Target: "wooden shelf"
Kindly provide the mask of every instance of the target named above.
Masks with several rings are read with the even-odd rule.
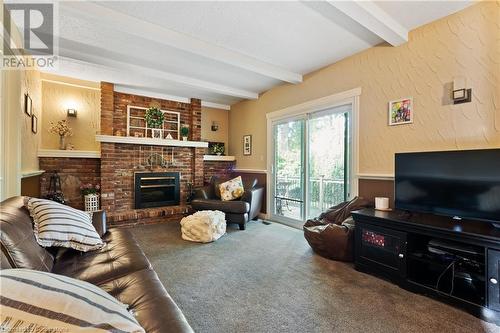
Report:
[[[141,145],[145,145],[168,146],[181,147],[204,148],[208,148],[208,142],[198,141],[189,141],[173,140],[152,138],[136,137],[119,136],[105,135],[96,135],[95,138],[97,142],[112,143],[134,144]]]
[[[93,151],[73,150],[69,150],[47,149],[41,149],[39,150],[38,151],[38,157],[58,157],[81,158],[100,158],[100,151]]]
[[[204,161],[234,161],[236,160],[235,156],[227,156],[209,155],[204,155],[203,158]]]

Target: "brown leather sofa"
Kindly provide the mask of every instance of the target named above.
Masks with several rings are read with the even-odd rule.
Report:
[[[264,196],[264,187],[257,187],[258,179],[251,177],[242,177],[244,189],[244,194],[240,199],[231,201],[222,201],[219,188],[220,184],[231,178],[224,178],[212,177],[209,185],[196,189],[191,204],[192,208],[197,211],[206,210],[218,210],[225,213],[227,223],[234,223],[239,225],[240,230],[245,230],[245,225],[249,220],[256,219],[261,209]]]
[[[44,248],[38,245],[34,237],[32,222],[28,211],[23,205],[23,197],[13,197],[0,203],[0,231],[1,258],[0,265],[1,269],[12,268],[25,268],[56,273],[86,281],[98,286],[115,297],[123,303],[128,305],[145,331],[149,333],[171,332],[194,332],[181,311],[167,292],[131,233],[125,229],[113,228],[106,230],[105,214],[101,212],[94,213],[93,223],[106,244],[101,250],[84,253],[68,249]]]

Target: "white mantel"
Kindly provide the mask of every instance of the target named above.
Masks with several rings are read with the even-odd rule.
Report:
[[[153,138],[137,137],[123,136],[101,135],[96,135],[96,141],[100,142],[109,143],[119,143],[128,144],[147,145],[166,146],[183,147],[204,148],[208,148],[208,142],[198,141],[185,141],[177,140],[161,139]]]
[[[100,151],[94,151],[72,150],[68,150],[48,149],[39,149],[38,152],[38,157],[57,157],[80,158],[100,158]]]
[[[42,174],[46,171],[44,170],[32,170],[30,171],[23,171],[21,174],[21,178],[27,178],[41,175]]]
[[[204,155],[203,158],[204,161],[234,161],[236,160],[235,156],[228,156],[210,155]]]

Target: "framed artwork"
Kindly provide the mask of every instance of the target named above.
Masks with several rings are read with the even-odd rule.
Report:
[[[24,111],[27,115],[31,117],[32,115],[32,100],[30,96],[26,93],[25,96],[25,106]]]
[[[34,134],[38,133],[37,132],[37,128],[38,130],[37,126],[38,126],[37,122],[37,118],[35,114],[32,114],[31,119],[31,129]]]
[[[252,153],[252,136],[250,135],[244,135],[243,138],[243,155],[251,155]]]
[[[413,100],[410,96],[409,98],[403,98],[398,100],[390,101],[389,104],[389,125],[391,126],[395,125],[408,124],[413,123]]]

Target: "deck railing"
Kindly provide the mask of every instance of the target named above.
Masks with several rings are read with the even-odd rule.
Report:
[[[322,212],[326,210],[326,209],[344,201],[344,188],[345,184],[343,179],[333,179],[322,177],[318,177],[314,178],[310,178],[309,188],[310,206],[310,211]],[[276,197],[281,201],[288,201],[286,204],[299,207],[300,203],[296,201],[301,199],[303,190],[301,177],[280,176],[277,178],[276,189]]]

